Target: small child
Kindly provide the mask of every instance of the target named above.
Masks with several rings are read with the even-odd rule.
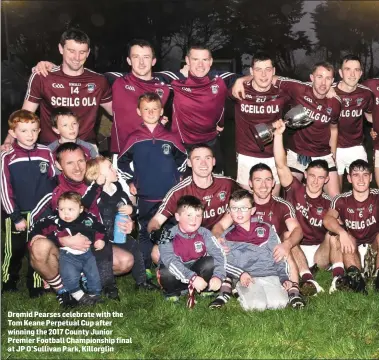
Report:
[[[92,243],[91,247],[95,251],[101,251],[104,247],[107,240],[106,231],[105,227],[91,214],[83,211],[80,194],[71,191],[62,193],[58,200],[58,215],[51,216],[42,219],[35,223],[31,232],[31,237],[37,234],[42,234],[52,241],[60,248],[59,253],[59,271],[65,288],[78,303],[80,305],[93,305],[101,301],[100,294],[102,289],[100,277],[95,257],[90,248],[84,251],[62,246],[59,242],[59,237],[74,236],[79,233],[87,237]],[[80,287],[81,272],[86,278],[86,294]]]
[[[121,185],[118,181],[118,175],[110,160],[100,156],[88,161],[86,170],[85,179],[86,183],[92,183],[93,181],[104,182],[102,186],[102,191],[97,200],[97,204],[103,224],[106,226],[108,237],[113,242],[113,237],[115,222],[115,218],[118,212],[122,214],[134,217],[135,210],[128,196],[123,190]],[[126,250],[131,252],[134,257],[134,264],[132,270],[132,275],[135,280],[137,289],[156,290],[157,286],[147,280],[142,255],[137,241],[129,235],[125,244],[116,244]],[[98,181],[101,176],[103,181]]]
[[[118,167],[129,186],[131,194],[138,197],[138,219],[140,227],[139,236],[139,242],[148,274],[152,265],[151,254],[154,245],[147,230],[148,223],[155,214],[167,192],[181,180],[181,174],[185,171],[187,158],[186,151],[180,140],[172,133],[159,123],[160,118],[163,114],[161,99],[156,93],[145,93],[139,97],[137,112],[141,117],[143,122],[140,128],[132,133],[128,138],[125,147],[120,153],[118,161]]]
[[[215,238],[210,231],[202,227],[201,224],[203,217],[204,206],[198,198],[190,195],[184,195],[178,201],[175,217],[179,224],[164,232],[159,245],[160,257],[160,266],[157,276],[167,299],[173,301],[177,301],[182,292],[188,289],[191,296],[191,290],[195,290],[200,293],[207,288],[207,291],[217,291],[220,287],[226,275],[225,268],[225,257],[222,249]],[[193,297],[190,296],[187,305],[191,308],[194,304]]]
[[[40,130],[40,121],[37,115],[27,110],[18,110],[11,114],[8,121],[9,127],[9,133],[15,140],[8,151],[4,151],[1,155],[2,171],[1,176],[2,180],[1,193],[2,206],[9,217],[5,220],[6,229],[2,270],[3,291],[18,291],[17,284],[19,277],[19,272],[22,266],[22,261],[25,254],[27,238],[27,232],[29,225],[30,212],[45,195],[52,192],[55,186],[53,179],[55,175],[54,166],[54,161],[51,151],[45,146],[36,143]],[[42,281],[29,264],[27,276],[27,285],[30,297],[37,297],[43,294]]]
[[[210,308],[217,308],[223,306],[229,299],[232,292],[231,277],[239,279],[236,287],[241,305],[246,310],[254,310],[277,309],[285,307],[289,300],[289,294],[293,297],[293,292],[299,297],[298,290],[289,279],[287,271],[288,267],[286,260],[276,263],[273,256],[273,250],[280,240],[274,229],[269,224],[259,221],[254,215],[255,211],[253,195],[249,191],[240,189],[234,192],[231,196],[229,202],[229,211],[234,224],[222,234],[222,245],[227,248],[227,263],[226,270],[229,276],[222,285],[220,295],[210,304]]]
[[[48,148],[52,151],[55,160],[55,152],[59,145],[68,142],[73,142],[79,145],[83,148],[85,155],[87,159],[95,158],[99,154],[96,146],[88,142],[82,140],[78,138],[79,130],[79,120],[76,114],[72,112],[69,108],[63,107],[57,107],[52,110],[51,117],[52,130],[58,135],[59,135],[59,139],[48,145]],[[57,168],[55,168],[57,174],[60,174],[60,170]]]

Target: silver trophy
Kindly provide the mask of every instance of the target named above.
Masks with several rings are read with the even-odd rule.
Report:
[[[285,115],[283,120],[288,128],[297,129],[305,127],[313,123],[313,119],[309,118],[306,112],[306,108],[299,104],[290,109]],[[272,125],[262,123],[262,124],[255,125],[252,129],[253,134],[256,141],[262,152],[264,151],[264,147],[268,144],[273,141],[274,134],[274,129]]]

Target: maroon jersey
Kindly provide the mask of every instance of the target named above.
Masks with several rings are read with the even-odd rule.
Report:
[[[170,83],[174,91],[172,132],[179,132],[183,144],[194,144],[208,142],[216,138],[217,134],[216,125],[223,127],[225,102],[228,92],[228,90],[222,76],[206,76],[201,78],[195,77],[190,74],[186,80],[175,80]]]
[[[138,129],[143,122],[141,117],[136,112],[139,97],[146,92],[155,92],[160,96],[163,106],[166,104],[170,91],[168,86],[156,78],[146,81],[138,78],[130,72],[123,77],[119,77],[113,84],[112,89],[113,100],[112,104],[113,114],[113,121],[111,133],[111,138],[110,151],[114,153],[119,153],[124,148],[128,136],[134,131]]]
[[[60,66],[53,68],[47,77],[33,73],[29,80],[25,100],[35,103],[40,104],[40,114],[41,126],[40,141],[47,144],[57,140],[59,136],[53,132],[50,118],[53,108],[62,106],[70,108],[78,116],[80,121],[79,134],[80,139],[93,142],[97,139],[94,129],[96,121],[97,113],[100,104],[108,103],[112,101],[112,96],[111,89],[105,77],[102,75],[85,68],[83,74],[76,76],[70,76],[64,73]]]
[[[331,199],[328,195],[323,192],[321,195],[316,198],[312,198],[307,195],[305,186],[300,181],[294,177],[292,183],[288,186],[284,188],[285,192],[285,198],[295,207],[297,218],[303,231],[303,236],[302,245],[316,245],[320,244],[324,241],[326,230],[323,225],[323,218],[330,207]]]
[[[367,87],[373,92],[374,96],[374,104],[372,113],[373,119],[373,128],[379,135],[379,78],[372,78],[374,79],[370,79],[363,82],[363,85]],[[373,141],[374,147],[374,149],[379,150],[379,137],[378,137]]]
[[[236,152],[248,156],[263,158],[273,157],[273,143],[266,145],[263,153],[253,138],[252,129],[255,125],[262,123],[267,124],[271,124],[282,117],[284,107],[288,102],[290,98],[286,93],[273,86],[267,92],[257,92],[252,86],[251,82],[244,82],[245,95],[245,99],[241,100],[236,100],[235,107],[235,134]]]
[[[220,221],[227,209],[230,196],[234,190],[238,187],[234,180],[230,178],[221,175],[213,174],[213,182],[207,189],[202,189],[195,184],[192,177],[188,177],[170,190],[166,195],[158,211],[158,213],[170,218],[174,215],[177,208],[177,203],[180,198],[185,195],[192,195],[199,198],[205,207],[203,217],[202,226],[208,229],[212,229],[215,224]]]
[[[343,222],[351,235],[357,240],[357,244],[370,243],[374,240],[379,231],[378,220],[379,189],[370,189],[368,198],[362,202],[356,200],[353,195],[352,191],[347,192],[336,196],[331,203],[331,208],[337,210],[340,218]]]
[[[309,117],[315,121],[312,124],[304,128],[296,130],[289,142],[289,148],[296,153],[308,156],[324,156],[331,153],[329,142],[330,140],[330,123],[337,124],[341,108],[341,102],[337,97],[331,98],[317,99],[314,94],[311,83],[303,83],[299,81],[285,78],[279,78],[276,84],[290,95],[296,105],[300,104],[304,106]]]
[[[338,84],[333,85],[335,91],[341,100],[341,110],[338,125],[338,147],[345,148],[362,145],[363,141],[363,117],[365,112],[371,113],[373,110],[373,94],[368,88],[358,84],[356,89],[350,93],[345,92],[338,88]]]
[[[245,230],[243,227],[238,224],[233,224],[233,228],[225,235],[225,239],[229,241],[238,242],[243,242],[248,243],[259,246],[264,243],[268,241],[268,235],[270,232],[269,225],[265,224],[261,222],[257,222],[255,217],[255,221],[251,221],[249,230]],[[251,218],[254,219],[254,217]]]
[[[296,219],[295,210],[291,204],[280,197],[272,196],[269,202],[261,205],[256,203],[256,210],[255,214],[261,222],[262,221],[268,223],[272,225],[279,236],[282,236],[285,231],[287,231],[287,227],[285,221],[292,218]]]

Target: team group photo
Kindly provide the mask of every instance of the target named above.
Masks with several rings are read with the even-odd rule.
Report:
[[[355,358],[374,359],[379,357],[379,121],[379,1],[334,1],[272,0],[260,5],[253,1],[145,0],[92,1],[75,2],[69,1],[8,1],[2,3],[1,268],[2,359],[24,359],[249,358]]]

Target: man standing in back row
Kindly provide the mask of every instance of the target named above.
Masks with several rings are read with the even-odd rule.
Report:
[[[62,65],[53,67],[49,76],[45,77],[33,72],[29,81],[24,103],[22,108],[34,113],[41,104],[40,112],[41,130],[39,139],[41,144],[49,144],[58,139],[58,135],[53,131],[50,118],[53,108],[62,106],[69,107],[78,115],[80,122],[79,139],[93,143],[96,142],[95,126],[97,113],[100,105],[112,116],[112,95],[110,86],[104,76],[84,68],[84,64],[90,53],[90,40],[87,34],[78,29],[69,29],[62,34],[59,46],[59,50],[62,56]],[[2,146],[8,145],[15,140],[9,135]]]

